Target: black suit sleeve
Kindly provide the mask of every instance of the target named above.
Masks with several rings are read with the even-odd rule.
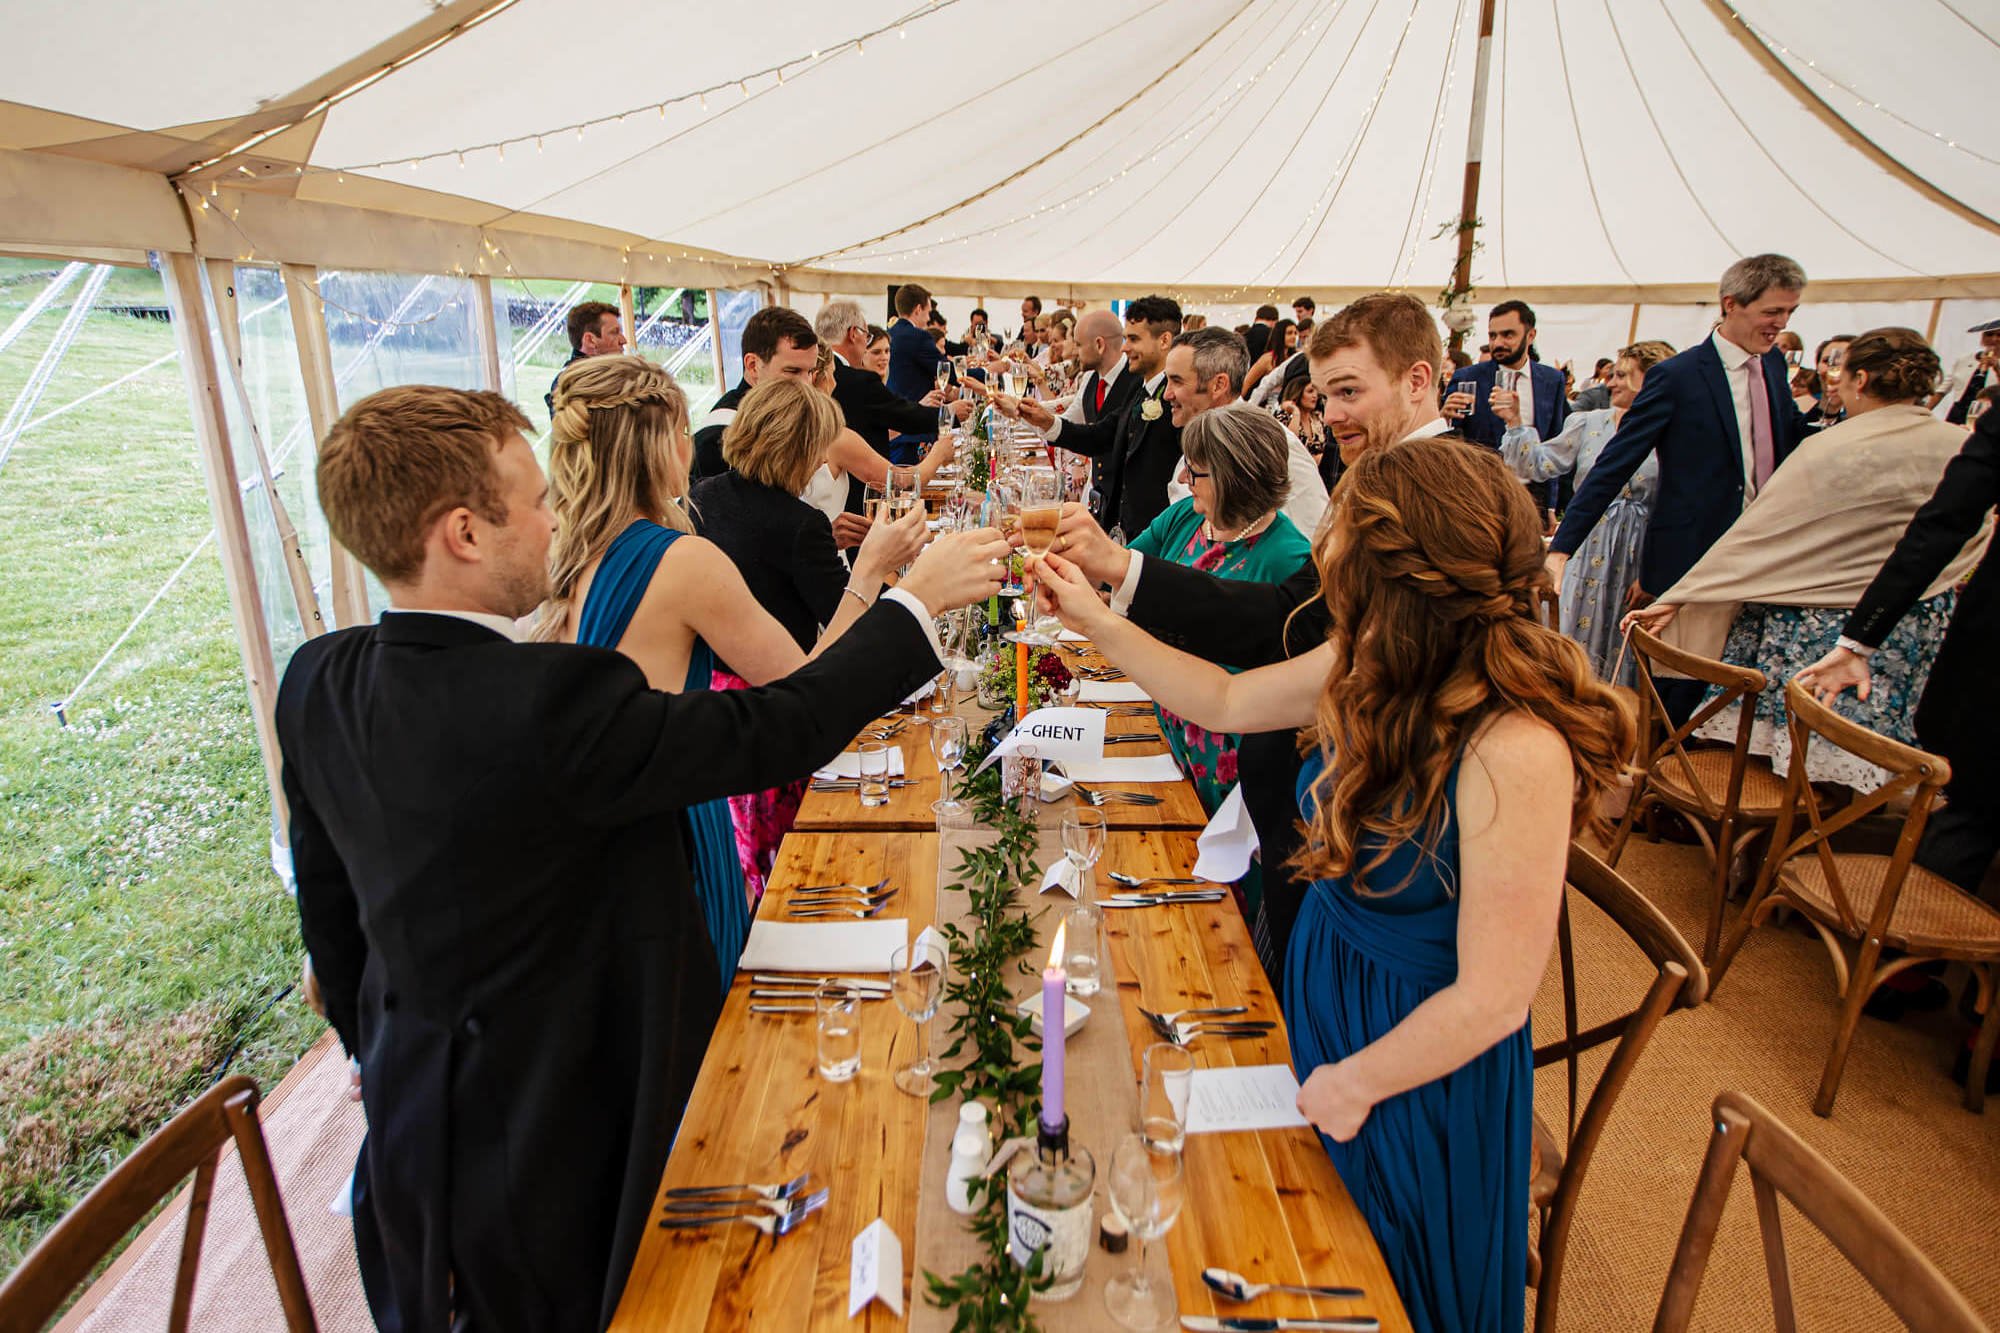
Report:
[[[1646,378],[1646,383],[1574,495],[1549,549],[1565,555],[1574,554],[1605,511],[1656,446],[1672,421],[1677,404],[1669,377],[1659,374],[1657,370]]]
[[[837,755],[862,727],[934,676],[940,665],[915,617],[901,604],[877,604],[825,651],[789,676],[758,689],[667,694],[648,689],[639,667],[615,652],[570,653],[540,681],[534,715],[549,719],[542,736],[542,761],[576,818],[588,826],[611,827],[727,795],[758,791],[802,778]]]
[[[1312,650],[1325,640],[1328,623],[1317,570],[1310,560],[1281,584],[1227,580],[1167,560],[1146,558],[1129,610],[1130,619],[1168,644],[1218,664],[1249,669]]]
[[[1844,625],[1843,634],[1867,646],[1878,646],[1976,532],[1987,513],[2000,503],[2000,429],[1988,430],[1983,417],[1980,427],[1947,466],[1937,489],[1912,519],[1898,543]]]
[[[1093,422],[1081,423],[1065,419],[1053,442],[1060,448],[1086,457],[1101,458],[1111,455],[1118,438],[1118,426],[1125,412],[1131,410],[1130,403],[1120,412],[1106,412]]]
[[[833,619],[847,583],[849,570],[839,557],[827,516],[816,510],[803,518],[794,537],[790,566],[799,592],[822,627]]]
[[[327,1017],[350,1057],[360,1054],[358,1023],[359,990],[369,951],[360,923],[358,903],[346,867],[312,807],[289,761],[281,769],[281,784],[290,813],[289,838],[302,939],[312,963]]]
[[[843,385],[842,406],[849,425],[859,430],[872,426],[903,434],[929,434],[937,431],[938,419],[936,410],[893,394],[879,377],[871,373],[863,372],[848,377]]]

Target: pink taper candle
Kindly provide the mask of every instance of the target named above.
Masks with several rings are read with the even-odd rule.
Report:
[[[1066,1124],[1064,1093],[1066,1024],[1066,974],[1062,966],[1066,933],[1066,921],[1059,925],[1052,944],[1049,962],[1043,973],[1043,1024],[1042,1123],[1053,1130]]]

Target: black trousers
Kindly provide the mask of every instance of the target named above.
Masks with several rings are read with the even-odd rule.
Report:
[[[1969,893],[1977,894],[2000,848],[2000,792],[1991,783],[1955,777],[1945,790],[1946,804],[1931,813],[1915,855],[1916,863],[1948,880]]]

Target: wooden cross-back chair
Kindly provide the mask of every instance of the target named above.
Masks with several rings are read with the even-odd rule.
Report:
[[[1983,1110],[1986,1074],[2000,1027],[2000,1004],[1993,1003],[1996,971],[2000,969],[2000,912],[1912,860],[1933,803],[1951,775],[1945,759],[1873,732],[1821,704],[1794,680],[1785,689],[1792,753],[1786,791],[1793,800],[1807,788],[1806,759],[1810,743],[1827,742],[1890,774],[1886,783],[1828,817],[1813,802],[1803,801],[1807,828],[1795,839],[1792,800],[1788,800],[1748,906],[1737,921],[1713,973],[1717,983],[1752,930],[1780,902],[1793,907],[1815,928],[1831,957],[1843,1011],[1813,1108],[1818,1115],[1830,1115],[1853,1037],[1869,995],[1893,974],[1927,960],[1955,960],[1971,964],[1984,1017],[1975,1045],[1964,1105],[1976,1112]],[[1838,852],[1831,845],[1832,836],[1905,794],[1911,803],[1891,855]],[[1885,949],[1899,954],[1884,964]]]
[[[185,1333],[192,1310],[194,1287],[217,1166],[225,1144],[235,1141],[290,1333],[314,1333],[316,1323],[257,1113],[258,1091],[254,1080],[239,1075],[220,1081],[138,1147],[51,1229],[0,1287],[0,1330],[41,1330],[104,1256],[189,1176],[193,1176],[167,1328],[170,1333]]]
[[[1537,620],[1548,629],[1560,631],[1560,607],[1558,590],[1554,586],[1537,584],[1534,589],[1534,610]]]
[[[1837,1247],[1908,1327],[1931,1333],[1987,1333],[1988,1327],[1963,1296],[1887,1217],[1829,1163],[1761,1105],[1738,1091],[1723,1091],[1713,1102],[1710,1141],[1656,1315],[1655,1333],[1679,1333],[1688,1328],[1719,1222],[1741,1160],[1749,1165],[1777,1328],[1790,1333],[1798,1327],[1778,1202],[1781,1195]]]
[[[1768,760],[1749,754],[1756,700],[1768,683],[1764,673],[1671,647],[1647,631],[1635,628],[1630,635],[1639,701],[1637,768],[1630,801],[1611,842],[1607,859],[1616,868],[1637,819],[1663,805],[1684,815],[1710,858],[1712,870],[1701,956],[1704,965],[1714,968],[1734,860],[1747,843],[1774,827],[1786,798],[1784,781],[1773,771]],[[1671,724],[1654,675],[1662,669],[1715,687],[1719,691],[1678,728]],[[1733,704],[1738,706],[1736,732],[1730,746],[1688,746],[1696,731]]]
[[[1656,973],[1636,1008],[1579,1033],[1573,946],[1567,892],[1557,928],[1564,1014],[1564,1037],[1536,1048],[1536,1067],[1565,1062],[1568,1076],[1568,1133],[1560,1141],[1537,1115],[1534,1127],[1537,1167],[1529,1194],[1540,1219],[1539,1235],[1530,1258],[1531,1283],[1537,1287],[1535,1328],[1546,1333],[1556,1327],[1564,1257],[1583,1179],[1615,1104],[1659,1022],[1670,1010],[1698,1006],[1706,993],[1706,971],[1691,945],[1653,904],[1587,849],[1572,843],[1565,884],[1601,909],[1655,965]],[[1578,1117],[1579,1058],[1582,1053],[1614,1040],[1617,1044]]]

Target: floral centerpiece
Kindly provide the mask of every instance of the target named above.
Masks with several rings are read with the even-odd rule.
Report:
[[[1031,646],[1029,650],[1030,675],[1028,695],[1031,709],[1050,705],[1072,686],[1073,675],[1055,647]],[[978,692],[981,703],[991,707],[1005,707],[1016,699],[1016,645],[1001,640],[982,664],[978,679]]]

